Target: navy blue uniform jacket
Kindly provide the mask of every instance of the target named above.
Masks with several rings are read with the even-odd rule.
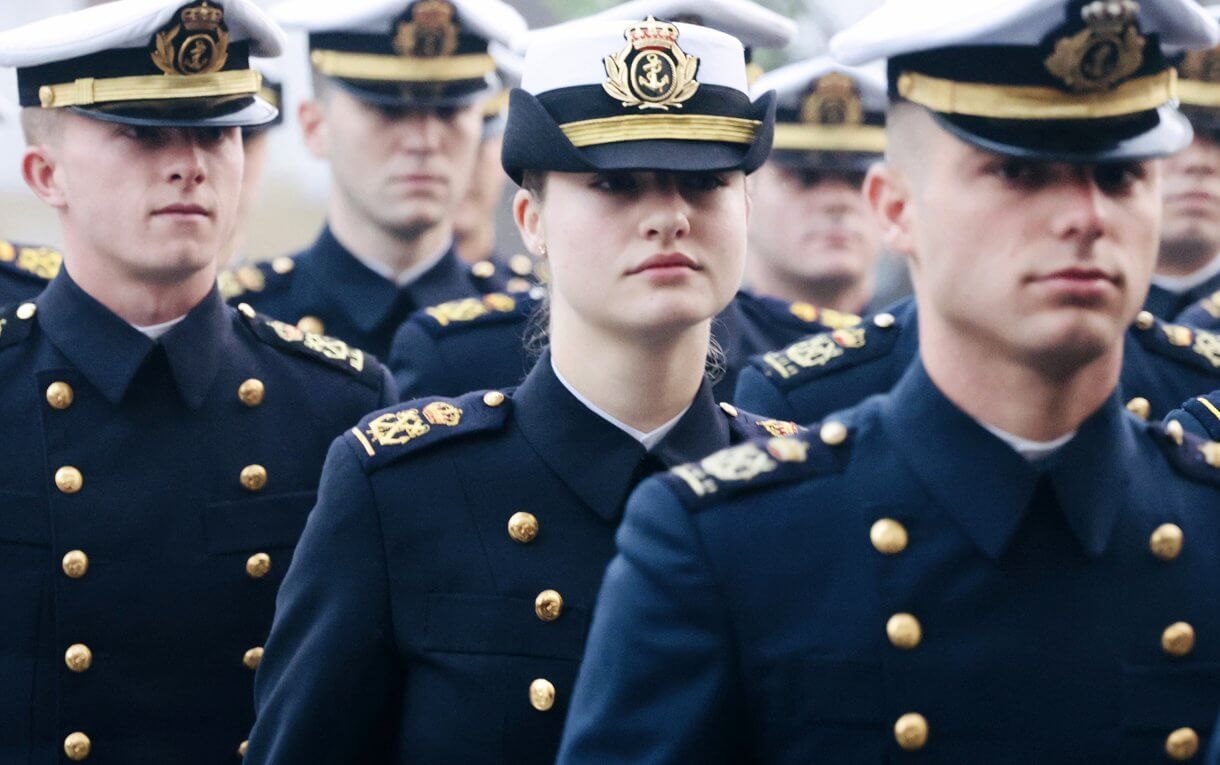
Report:
[[[518,390],[415,400],[372,415],[332,445],[319,496],[279,599],[277,616],[256,683],[258,715],[247,764],[362,763],[549,765],[553,762],[596,595],[626,498],[639,478],[758,433],[796,431],[794,424],[767,421],[715,404],[706,382],[676,427],[649,453],[635,440],[582,405],[557,379],[545,355]],[[524,512],[531,515],[532,535],[513,530]]]
[[[1220,682],[1220,472],[1206,462],[1207,444],[1188,437],[1178,446],[1158,424],[1138,420],[1113,395],[1050,461],[1033,465],[950,403],[916,363],[890,394],[870,399],[807,437],[750,442],[646,481],[630,499],[603,585],[558,762],[562,765],[730,763],[1014,763],[1154,763],[1166,761],[1166,746],[1181,754],[1201,748],[1212,730]]]
[[[89,763],[124,765],[143,763],[207,764],[233,762],[253,722],[254,671],[271,624],[274,597],[315,496],[322,463],[330,441],[372,407],[393,401],[392,380],[374,359],[329,338],[305,335],[226,307],[215,290],[155,344],[101,305],[62,272],[35,301],[0,310],[0,624],[0,762],[46,765],[63,761],[65,738],[77,732],[90,741]]]

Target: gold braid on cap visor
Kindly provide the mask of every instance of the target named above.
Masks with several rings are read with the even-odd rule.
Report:
[[[358,53],[320,49],[311,52],[311,61],[318,74],[345,79],[390,82],[452,82],[482,78],[496,69],[495,60],[488,54],[464,54],[431,58]]]
[[[578,121],[561,124],[560,128],[574,147],[581,147],[631,141],[664,140],[704,141],[752,144],[762,121],[731,117],[685,114],[651,114],[647,115],[627,115]]]
[[[960,82],[928,76],[914,72],[904,72],[896,81],[900,97],[940,113],[1011,120],[1083,120],[1115,117],[1153,110],[1177,99],[1179,86],[1176,70],[1170,68],[1159,73],[1130,80],[1104,93],[1068,93],[1051,87],[1035,86],[1013,86]]]
[[[57,108],[119,102],[200,98],[258,94],[263,79],[256,70],[246,69],[194,75],[158,75],[95,79],[83,78],[67,83],[44,85],[38,89],[41,108]]]

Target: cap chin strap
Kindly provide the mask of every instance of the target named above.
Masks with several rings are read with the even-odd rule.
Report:
[[[39,95],[41,108],[58,108],[120,102],[189,99],[258,94],[262,83],[261,74],[252,68],[195,75],[154,75],[96,79],[84,77],[73,82],[40,86]]]
[[[898,94],[903,98],[942,114],[1015,120],[1084,120],[1116,117],[1154,110],[1178,98],[1179,83],[1175,69],[1169,68],[1159,73],[1130,80],[1106,92],[1094,93],[1069,93],[1052,87],[1034,86],[1013,86],[959,82],[908,71],[901,74],[897,81]]]

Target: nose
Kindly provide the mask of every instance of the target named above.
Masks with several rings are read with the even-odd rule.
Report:
[[[1098,185],[1091,172],[1081,172],[1072,183],[1068,184],[1064,197],[1058,204],[1053,224],[1055,234],[1060,238],[1068,240],[1077,240],[1083,243],[1093,243],[1105,233],[1107,196]]]
[[[690,206],[678,189],[671,186],[658,189],[646,195],[644,202],[647,206],[648,211],[641,221],[641,234],[647,241],[654,241],[663,247],[670,245],[686,237],[690,231]]]
[[[400,118],[400,145],[406,152],[416,154],[425,154],[438,151],[443,128],[443,123],[437,115],[427,111],[413,111]]]
[[[180,130],[173,134],[170,147],[172,158],[167,170],[169,183],[180,184],[189,187],[203,184],[207,180],[206,153],[198,138],[188,131]]]

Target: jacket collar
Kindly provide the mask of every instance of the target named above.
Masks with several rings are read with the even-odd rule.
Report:
[[[544,462],[587,506],[604,519],[616,523],[621,516],[628,496],[649,466],[646,462],[660,462],[653,467],[670,467],[696,459],[729,444],[729,430],[726,419],[713,400],[710,384],[705,379],[691,406],[675,426],[650,453],[636,440],[579,402],[554,375],[549,352],[542,356],[513,396],[515,419],[523,435]]]
[[[889,439],[935,503],[949,513],[969,538],[992,560],[1001,557],[1028,511],[1039,477],[1048,475],[1067,524],[1085,553],[1097,558],[1106,552],[1115,524],[1129,499],[1130,465],[1138,458],[1134,430],[1127,425],[1125,412],[1116,391],[1080,428],[1075,436],[1059,453],[1042,464],[1032,465],[957,407],[936,388],[920,361],[915,362],[882,404],[882,425]]]
[[[111,404],[118,405],[155,343],[108,309],[78,286],[64,268],[37,299],[39,324],[51,341]],[[186,403],[196,409],[201,406],[217,374],[229,319],[228,310],[214,287],[210,294],[158,341],[165,349],[176,387]]]
[[[367,267],[336,239],[331,229],[326,225],[313,245],[297,258],[297,266],[311,275],[316,286],[329,296],[341,313],[362,332],[369,333],[401,315],[409,308],[422,308],[473,292],[466,269],[458,258],[452,244],[440,260],[408,285],[401,287]]]

